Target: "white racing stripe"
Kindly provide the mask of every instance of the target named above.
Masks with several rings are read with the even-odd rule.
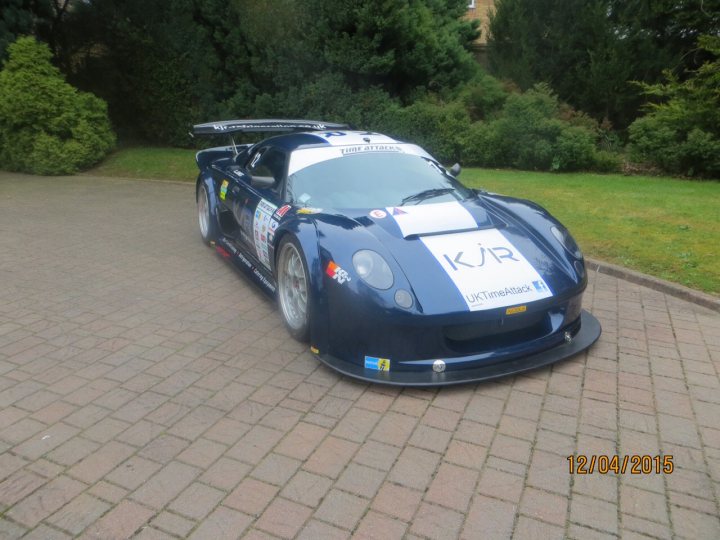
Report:
[[[487,229],[460,233],[422,237],[421,240],[446,272],[463,297],[470,311],[479,311],[527,303],[549,297],[554,294],[536,270],[502,233],[496,229]]]
[[[400,229],[404,238],[416,234],[426,234],[440,232],[449,232],[461,230],[477,229],[477,222],[466,208],[456,201],[413,206],[391,207],[386,208],[388,214],[393,217]]]

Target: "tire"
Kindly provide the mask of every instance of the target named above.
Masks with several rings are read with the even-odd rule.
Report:
[[[277,286],[277,297],[279,310],[285,324],[292,337],[301,342],[309,342],[311,311],[309,274],[302,249],[293,236],[285,236],[282,240],[279,247],[276,266]]]
[[[217,225],[212,215],[208,192],[206,186],[201,182],[198,188],[197,193],[198,222],[202,241],[209,245],[217,239]]]

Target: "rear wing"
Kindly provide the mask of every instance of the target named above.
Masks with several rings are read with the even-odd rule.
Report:
[[[321,131],[330,130],[350,129],[350,125],[344,124],[310,120],[266,119],[258,120],[231,120],[205,123],[194,125],[191,134],[192,136],[229,135],[236,133],[267,132]]]

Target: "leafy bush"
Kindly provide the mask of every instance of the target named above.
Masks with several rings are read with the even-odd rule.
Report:
[[[68,174],[90,166],[102,159],[114,145],[115,139],[108,120],[106,103],[90,94],[80,92],[65,82],[61,74],[51,63],[51,55],[49,47],[25,36],[8,47],[9,57],[0,74],[0,166],[6,169],[39,174]]]
[[[646,95],[661,99],[660,103],[650,105],[649,112],[630,126],[630,149],[633,159],[651,163],[671,173],[699,176],[720,177],[720,36],[706,37],[700,39],[700,47],[715,56],[714,60],[706,62],[685,81],[681,81],[670,73],[666,73],[667,83],[658,85],[643,85]]]
[[[596,153],[595,145],[593,139],[592,132],[583,128],[571,126],[562,130],[556,141],[555,150],[555,154],[552,165],[553,170],[578,170],[589,169],[593,167]]]
[[[498,167],[512,167],[524,169],[566,171],[586,169],[617,170],[620,161],[613,154],[598,151],[596,144],[600,131],[596,122],[585,115],[576,112],[560,102],[546,85],[537,85],[532,89],[522,94],[516,93],[508,95],[501,110],[493,114],[490,120],[483,122],[476,122],[467,130],[463,144],[463,159],[469,164]]]
[[[419,101],[407,107],[393,109],[386,120],[388,124],[384,131],[401,139],[409,140],[425,148],[437,158],[442,161],[448,163],[460,160],[463,152],[463,142],[467,137],[471,124],[468,114],[464,107],[459,102],[453,102],[446,104],[427,101]]]

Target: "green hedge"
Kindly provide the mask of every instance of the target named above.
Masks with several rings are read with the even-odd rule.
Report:
[[[0,168],[17,171],[48,175],[73,173],[91,166],[101,160],[115,144],[115,138],[110,126],[105,102],[90,94],[80,92],[65,82],[59,71],[51,63],[51,53],[48,47],[28,37],[19,39],[8,48],[9,57],[0,73]]]

